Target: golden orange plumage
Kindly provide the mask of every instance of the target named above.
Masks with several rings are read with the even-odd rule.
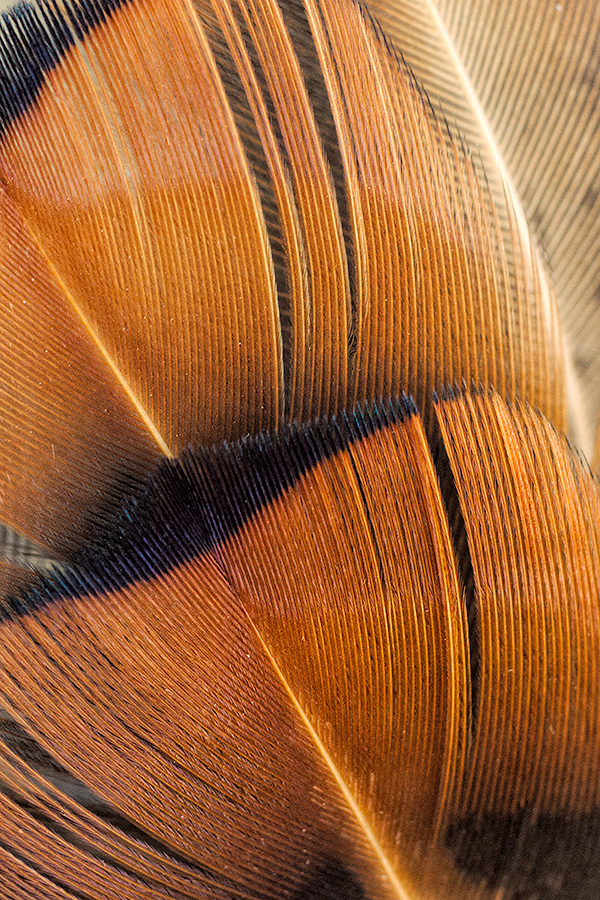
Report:
[[[565,439],[591,454],[596,399],[588,344],[598,338],[592,301],[595,269],[580,275],[566,257],[580,241],[582,264],[597,244],[591,149],[597,146],[593,41],[600,24],[589,0],[566,4],[560,22],[535,2],[529,14],[485,0],[464,5],[425,0],[168,0],[21,0],[0,19],[0,820],[0,898],[24,898],[396,898],[402,900],[593,896],[600,888],[600,492],[594,475]],[[535,111],[543,72],[574,78],[572,95],[560,84],[546,86],[575,134],[559,133]],[[510,56],[502,73],[494,40]],[[587,161],[575,178],[572,153]],[[484,31],[493,49],[483,61]]]

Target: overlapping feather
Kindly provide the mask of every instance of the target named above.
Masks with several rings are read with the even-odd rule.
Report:
[[[530,264],[548,291],[555,290],[565,341],[571,429],[588,454],[592,449],[598,414],[599,269],[598,262],[600,197],[598,192],[600,125],[598,106],[598,40],[600,12],[596,3],[586,0],[552,3],[485,0],[370,0],[368,5],[426,89],[435,110],[445,116],[471,146],[479,173],[484,172],[505,234],[516,226],[531,256],[524,269],[522,259],[511,260],[518,281]]]
[[[559,211],[593,179],[589,169],[571,186],[567,138],[554,137],[558,162],[538,183],[529,172],[540,142],[534,126],[517,153],[505,109],[533,118],[509,91],[548,57],[533,48],[502,90],[493,84],[494,55],[481,66],[457,8],[405,4],[377,7],[400,50],[435,95],[443,77],[456,104],[445,107],[480,153],[486,170],[435,118],[423,90],[362,7],[349,0],[172,0],[68,0],[58,3],[21,3],[1,21],[0,392],[0,508],[4,539],[1,660],[0,897],[414,897],[571,896],[600,882],[600,723],[597,692],[600,555],[597,483],[559,435],[569,421],[583,434],[561,330],[578,334],[565,311],[566,284],[577,283],[575,310],[586,307],[593,272],[578,277],[558,237],[567,229],[569,248],[587,220],[580,213],[559,227]],[[525,221],[537,207],[559,292]],[[568,36],[596,21],[583,1],[568,11]],[[61,567],[20,595],[29,567],[45,570],[55,560]],[[545,179],[561,185],[556,202],[535,194]],[[505,46],[522,20],[510,10],[504,20]],[[539,13],[534,32],[545,35],[549,20]],[[577,117],[575,101],[564,104],[566,121]],[[572,68],[586,67],[587,43]],[[479,6],[473,27],[488,27]],[[432,64],[443,48],[445,69]]]

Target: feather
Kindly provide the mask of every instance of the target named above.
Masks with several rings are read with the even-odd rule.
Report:
[[[555,289],[566,348],[572,434],[590,455],[600,407],[598,340],[600,324],[598,301],[600,285],[600,194],[598,190],[600,137],[598,42],[600,10],[594,0],[571,0],[561,3],[490,0],[369,0],[368,5],[424,86],[436,111],[448,117],[476,152],[475,163],[486,175],[504,232],[510,230],[511,205],[528,251],[528,235],[533,234],[531,264],[549,292]],[[520,278],[521,261],[508,260]]]
[[[28,408],[27,439],[13,430],[18,447],[27,442],[43,467],[49,495],[71,481],[73,504],[59,513],[48,503],[48,520],[32,526],[25,511],[17,518],[10,509],[12,494],[20,506],[24,486],[12,482],[13,458],[0,475],[8,522],[54,550],[64,552],[93,531],[94,504],[78,486],[138,477],[154,454],[175,454],[187,446],[277,427],[280,419],[337,413],[349,402],[410,391],[428,416],[432,391],[459,379],[493,385],[508,397],[521,396],[540,408],[561,430],[565,424],[565,392],[560,335],[539,283],[512,285],[506,262],[523,251],[518,235],[503,237],[468,158],[455,147],[447,148],[438,125],[430,122],[423,98],[356,6],[306,6],[304,22],[292,22],[304,59],[304,78],[321,79],[312,109],[283,13],[266,0],[237,12],[221,2],[195,13],[187,3],[109,3],[93,0],[64,6],[24,5],[5,19],[2,37],[9,86],[3,96],[0,176],[23,233],[13,238],[24,255],[26,241],[36,246],[35,281],[52,278],[70,320],[66,325],[99,361],[112,385],[116,420],[134,420],[119,440],[141,443],[129,453],[106,451],[115,440],[95,427],[97,403],[69,369],[60,396],[76,395],[95,422],[76,416],[87,436],[62,453],[58,476],[43,411]],[[38,361],[21,355],[3,361],[2,382],[22,382],[40,367]],[[286,324],[286,302],[276,293],[275,242],[283,241],[283,270],[292,322]],[[317,131],[327,105],[334,129],[339,166]],[[270,67],[268,29],[279,35],[287,66]],[[21,315],[13,326],[39,349],[35,322]],[[291,331],[284,362],[281,334]],[[257,123],[238,125],[246,109]],[[252,138],[262,151],[245,149]],[[299,112],[281,103],[291,97]],[[340,209],[345,197],[345,234]],[[80,264],[92,252],[94,265]]]
[[[5,48],[14,54],[19,49],[40,80],[46,43],[58,59],[37,89],[34,115],[17,115],[10,94],[5,97],[1,174],[8,192],[104,354],[146,422],[147,430],[164,453],[175,453],[190,442],[214,440],[222,430],[231,435],[278,424],[281,373],[273,271],[258,197],[205,34],[184,4],[103,4],[91,2],[64,7],[64,18],[50,7],[25,7],[7,22],[3,35]],[[94,266],[81,266],[82,249],[93,253]],[[225,397],[238,400],[247,411],[222,403]],[[207,136],[198,130],[198,120],[211,124]],[[185,406],[175,399],[185,394],[196,399]],[[246,301],[240,309],[235,300],[240,293]],[[36,44],[26,46],[30,31]]]
[[[0,898],[106,898],[472,898],[593,895],[600,881],[600,740],[599,697],[600,496],[597,481],[561,435],[571,420],[582,433],[563,341],[564,321],[545,262],[527,227],[528,193],[521,198],[500,155],[482,151],[485,169],[434,110],[418,80],[364,7],[348,0],[25,0],[0,18],[0,434],[4,451],[0,465]],[[418,17],[400,41],[401,4],[380,9],[394,39],[418,75],[424,27]],[[449,53],[450,91],[462,110],[455,53]]]
[[[7,709],[39,746],[117,815],[116,825],[63,798],[57,805],[51,779],[34,789],[37,778],[13,750],[3,779],[4,845],[37,879],[100,898],[106,884],[120,896],[156,896],[170,886],[177,896],[340,896],[356,888],[373,897],[480,896],[478,879],[494,880],[502,849],[512,890],[533,891],[545,874],[547,846],[524,853],[512,819],[518,816],[522,833],[543,822],[546,843],[570,832],[568,851],[555,865],[554,879],[585,878],[585,854],[594,855],[600,772],[598,698],[600,541],[597,486],[544,420],[528,409],[510,408],[495,395],[468,395],[440,402],[437,413],[464,518],[475,577],[474,597],[480,624],[479,677],[472,682],[467,611],[442,494],[422,425],[411,404],[356,411],[353,417],[184,457],[159,471],[146,497],[123,517],[111,544],[87,549],[74,575],[58,577],[14,605],[3,617],[0,688]],[[57,826],[66,804],[69,825]],[[496,841],[482,827],[494,822]]]
[[[39,246],[14,203],[3,190],[0,200],[0,332],[3,350],[2,364],[0,433],[3,447],[0,478],[3,518],[6,524],[46,548],[46,554],[63,556],[79,544],[112,496],[116,499],[153,466],[161,452],[145,429],[143,420],[132,405],[77,306]]]

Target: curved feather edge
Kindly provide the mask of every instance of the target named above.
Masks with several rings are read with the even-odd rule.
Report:
[[[39,1],[20,4],[3,18],[0,168],[4,189],[3,225],[19,232],[5,258],[6,346],[23,341],[27,350],[2,356],[7,413],[5,470],[0,475],[4,521],[67,557],[125,491],[122,481],[139,479],[158,454],[277,426],[281,419],[340,411],[350,401],[409,392],[417,398],[429,430],[431,392],[450,380],[494,385],[506,397],[522,397],[541,409],[561,429],[565,424],[563,355],[544,284],[528,263],[528,244],[508,214],[508,234],[502,233],[495,208],[466,154],[428,118],[425,99],[359,5],[333,0],[297,5],[261,0],[235,7],[220,3],[70,1],[60,6]],[[291,293],[291,334],[282,342],[286,290]],[[278,253],[287,268],[288,287],[276,280],[274,258]],[[62,342],[54,341],[52,309],[58,311]],[[277,39],[279,70],[269,55]],[[25,291],[26,306],[12,304]]]
[[[535,237],[530,256],[548,298],[555,289],[565,344],[570,433],[575,443],[591,458],[598,411],[598,313],[600,225],[600,196],[597,189],[600,133],[597,47],[600,33],[600,13],[594,0],[577,0],[564,4],[536,3],[507,5],[495,0],[425,0],[368,0],[367,4],[426,89],[436,112],[446,116],[474,151],[474,162],[487,178],[505,233],[512,205],[527,255],[531,233]]]
[[[444,502],[450,485],[438,482],[419,417],[410,403],[358,408],[352,416],[198,453],[163,466],[144,499],[126,510],[111,547],[90,546],[77,574],[57,576],[43,588],[14,601],[3,613],[0,686],[1,702],[29,736],[30,747],[4,741],[0,796],[4,823],[3,850],[13,884],[23,871],[50,896],[103,896],[107,884],[122,897],[262,896],[479,897],[547,889],[545,897],[563,897],[598,880],[600,763],[597,685],[600,562],[599,487],[548,424],[526,407],[510,407],[495,394],[456,394],[439,401],[436,409],[465,523],[479,618],[479,683],[475,686],[469,657],[472,638]],[[74,800],[36,771],[35,752],[71,775]]]

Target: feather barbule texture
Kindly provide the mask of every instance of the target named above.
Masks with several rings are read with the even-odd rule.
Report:
[[[600,487],[587,462],[597,412],[593,249],[600,250],[593,216],[598,81],[591,69],[600,23],[592,0],[572,0],[558,24],[541,4],[427,0],[124,0],[19,0],[0,17],[0,896],[5,900],[148,900],[196,898],[463,900],[567,900],[600,894]],[[547,71],[564,80],[540,92]],[[545,125],[541,110],[563,104]],[[587,161],[574,175],[572,154]]]

